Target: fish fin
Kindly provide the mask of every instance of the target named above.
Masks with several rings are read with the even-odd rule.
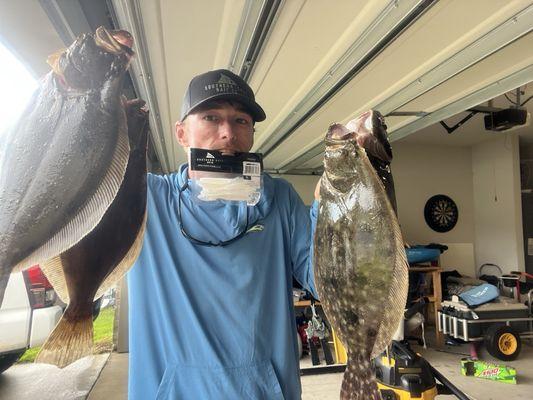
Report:
[[[131,267],[138,257],[142,248],[146,223],[147,213],[145,212],[142,223],[136,238],[131,247],[121,261],[105,279],[100,286],[94,298],[95,299],[100,297],[110,288],[116,285],[116,284]]]
[[[401,322],[404,317],[404,312],[407,300],[408,288],[408,263],[403,243],[403,239],[400,228],[394,213],[391,207],[393,229],[396,251],[395,265],[392,274],[392,279],[387,298],[383,300],[384,304],[388,304],[391,306],[385,308],[372,351],[371,356],[373,359],[383,352],[390,343]]]
[[[381,400],[374,373],[368,358],[363,356],[355,357],[348,355],[348,361],[341,387],[340,400]]]
[[[93,326],[92,315],[89,315],[85,318],[73,321],[67,319],[64,314],[40,350],[35,360],[36,363],[43,363],[52,364],[62,368],[81,358],[92,354],[93,350]]]
[[[10,275],[11,274],[7,274],[3,275],[0,275],[0,307],[2,304],[5,292],[6,287],[7,289],[7,285]]]
[[[62,264],[61,257],[57,256],[39,265],[43,272],[47,278],[54,288],[55,291],[61,301],[67,304],[70,302],[67,285]]]
[[[114,199],[122,183],[129,156],[129,140],[127,133],[125,114],[120,115],[120,124],[117,145],[114,152],[111,164],[100,184],[93,195],[80,209],[74,218],[43,244],[21,261],[15,265],[14,271],[19,271],[36,264],[40,264],[51,258],[55,257],[72,247],[91,231],[100,221],[111,203]]]
[[[62,55],[66,52],[66,49],[61,49],[49,55],[46,60],[47,63],[52,69],[55,73],[62,76],[62,73],[59,67],[59,60]]]

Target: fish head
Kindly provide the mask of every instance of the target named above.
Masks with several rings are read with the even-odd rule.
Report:
[[[358,117],[350,121],[346,125],[347,129],[354,132],[357,142],[360,147],[364,148],[368,155],[375,157],[386,163],[390,163],[392,159],[392,152],[387,137],[386,126],[384,118],[378,111],[373,110],[369,110]]]
[[[62,84],[68,88],[72,88],[85,90],[101,87],[105,81],[123,75],[127,69],[134,53],[131,48],[134,38],[126,31],[121,30],[111,31],[103,27],[99,27],[94,34],[85,33],[81,35],[66,49],[51,55],[47,61],[50,65]]]
[[[324,157],[324,167],[327,172],[335,172],[335,174],[342,176],[347,176],[353,174],[352,160],[357,157],[360,150],[359,146],[356,140],[356,134],[345,126],[339,123],[331,124],[328,129],[325,142],[326,146]]]

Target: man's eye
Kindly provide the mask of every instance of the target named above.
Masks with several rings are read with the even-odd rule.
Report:
[[[237,118],[236,121],[238,124],[245,125],[250,125],[251,123],[252,122],[245,118]]]
[[[217,117],[214,115],[206,115],[202,118],[206,121],[208,121],[212,122],[217,120]]]

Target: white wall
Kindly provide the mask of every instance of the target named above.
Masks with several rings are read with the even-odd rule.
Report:
[[[511,134],[498,134],[494,139],[477,145],[472,148],[473,181],[475,218],[475,255],[477,264],[492,263],[499,265],[505,273],[514,270],[524,271],[524,258],[521,210],[518,137]]]
[[[533,250],[531,246],[533,239],[533,193],[526,193],[528,192],[522,194],[522,215],[523,237],[524,239],[523,244],[525,252],[524,256],[525,262],[525,271],[533,275]],[[524,137],[521,137],[519,146],[521,165],[521,170],[523,169],[523,175],[521,171],[521,188],[523,190],[529,191],[533,189],[533,144],[526,142]]]
[[[397,142],[392,144],[394,157],[391,167],[395,181],[399,220],[405,240],[410,244],[419,244],[438,243],[447,245],[449,249],[441,256],[440,263],[446,269],[456,269],[463,275],[475,276],[476,265],[474,257],[474,221],[471,148],[445,146],[427,145]],[[440,233],[432,230],[426,223],[424,217],[424,207],[428,199],[436,194],[443,194],[448,196],[457,204],[459,216],[456,226],[450,232]]]

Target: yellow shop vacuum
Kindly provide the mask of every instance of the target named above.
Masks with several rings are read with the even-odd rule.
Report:
[[[436,370],[423,358],[412,350],[406,341],[393,341],[388,352],[381,355],[373,360],[378,386],[383,400],[434,400],[438,395],[451,394],[462,400],[469,400],[469,398]]]

